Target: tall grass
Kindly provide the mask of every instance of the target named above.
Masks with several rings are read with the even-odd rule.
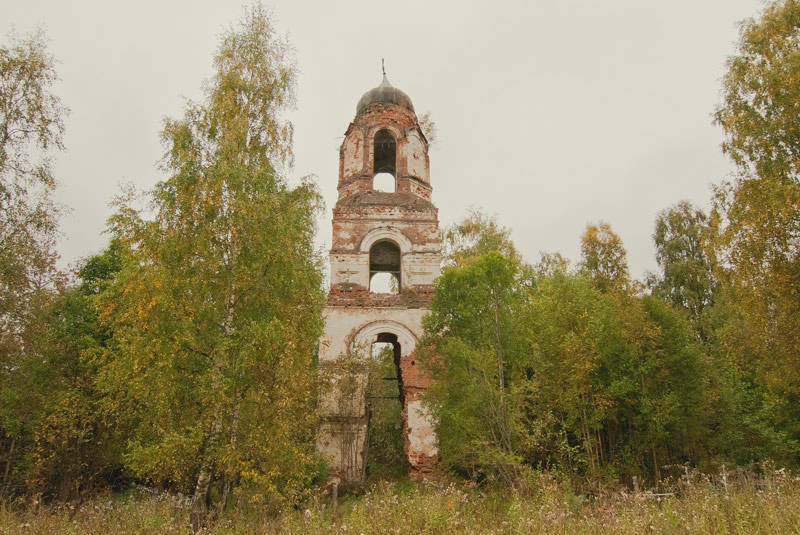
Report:
[[[241,503],[224,513],[207,529],[209,534],[363,534],[452,533],[477,534],[641,534],[646,533],[683,534],[800,534],[800,478],[778,471],[763,485],[730,485],[727,489],[701,481],[675,489],[674,495],[658,496],[646,492],[634,493],[623,490],[597,492],[594,496],[576,495],[550,476],[537,476],[530,493],[524,496],[499,489],[483,489],[452,481],[414,483],[406,481],[380,483],[361,495],[342,498],[335,513],[327,497],[319,494],[298,509],[269,512]],[[115,497],[100,497],[79,506],[41,507],[0,507],[0,534],[123,534],[188,533],[188,505],[177,496],[139,491]]]

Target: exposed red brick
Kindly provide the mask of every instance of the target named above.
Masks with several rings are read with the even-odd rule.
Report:
[[[439,273],[440,250],[437,208],[432,203],[427,142],[411,107],[385,102],[376,102],[362,109],[348,128],[340,150],[338,200],[333,210],[331,260],[331,285],[326,313],[328,320],[320,354],[321,361],[338,359],[337,352],[347,351],[348,344],[366,332],[385,341],[387,336],[396,336],[403,344],[399,367],[402,392],[404,441],[409,475],[416,478],[428,476],[439,458],[433,428],[420,397],[431,382],[414,357],[413,346],[422,334],[421,318],[431,299],[433,280]],[[381,240],[394,241],[400,250],[401,280],[398,295],[369,293],[369,247]],[[394,138],[396,191],[392,193],[373,191],[374,161],[374,137],[380,130],[389,130]],[[336,428],[344,431],[367,430],[365,422],[329,415],[323,426],[328,425],[328,441]],[[326,443],[320,445],[321,451],[333,454],[331,470],[345,483],[359,471],[343,472],[344,461]],[[375,267],[386,263],[377,255]],[[356,462],[364,463],[362,448]]]

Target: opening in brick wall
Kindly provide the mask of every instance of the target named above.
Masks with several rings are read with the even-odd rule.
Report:
[[[382,479],[401,476],[405,471],[405,460],[402,413],[404,398],[400,366],[401,348],[396,335],[389,333],[380,333],[372,346],[372,361],[366,395],[368,420],[365,472],[368,479]]]
[[[396,189],[396,183],[395,178],[392,174],[388,173],[379,173],[374,176],[373,182],[373,189],[376,191],[388,192],[393,193]]]
[[[400,292],[401,288],[401,252],[398,246],[394,243],[390,241],[379,241],[372,246],[370,250],[370,293],[381,293],[396,294]]]
[[[396,275],[390,273],[380,272],[372,275],[370,281],[370,293],[387,294],[399,294],[399,284]]]
[[[373,173],[376,175],[382,173],[387,173],[396,178],[396,142],[393,134],[389,131],[384,129],[377,132],[374,137],[373,164]]]

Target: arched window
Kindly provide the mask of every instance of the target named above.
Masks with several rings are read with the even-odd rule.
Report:
[[[399,247],[394,243],[390,241],[378,241],[370,248],[369,257],[370,281],[370,292],[375,293],[387,293],[396,294],[400,292],[401,280],[401,253]]]
[[[394,192],[396,181],[396,142],[393,134],[389,131],[384,129],[377,132],[374,137],[373,185],[373,189],[380,191]]]

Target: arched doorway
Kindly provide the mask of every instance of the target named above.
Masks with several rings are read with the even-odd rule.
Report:
[[[402,350],[397,335],[389,332],[380,332],[372,344],[365,400],[367,417],[367,432],[365,458],[365,475],[367,479],[390,479],[404,475],[406,471],[407,457],[404,446],[404,435],[405,427],[403,421],[404,393],[402,372],[400,367]]]
[[[386,376],[387,380],[397,385],[397,400],[401,408],[401,436],[403,447],[402,463],[410,476],[417,477],[429,472],[438,457],[438,446],[432,420],[421,399],[422,393],[428,385],[428,380],[415,361],[414,351],[418,341],[417,337],[410,329],[398,322],[388,320],[373,322],[361,328],[354,340],[358,347],[385,351],[387,356],[391,347],[391,357],[396,376]],[[366,450],[365,460],[369,464],[369,451]],[[369,424],[367,434],[369,438]]]

